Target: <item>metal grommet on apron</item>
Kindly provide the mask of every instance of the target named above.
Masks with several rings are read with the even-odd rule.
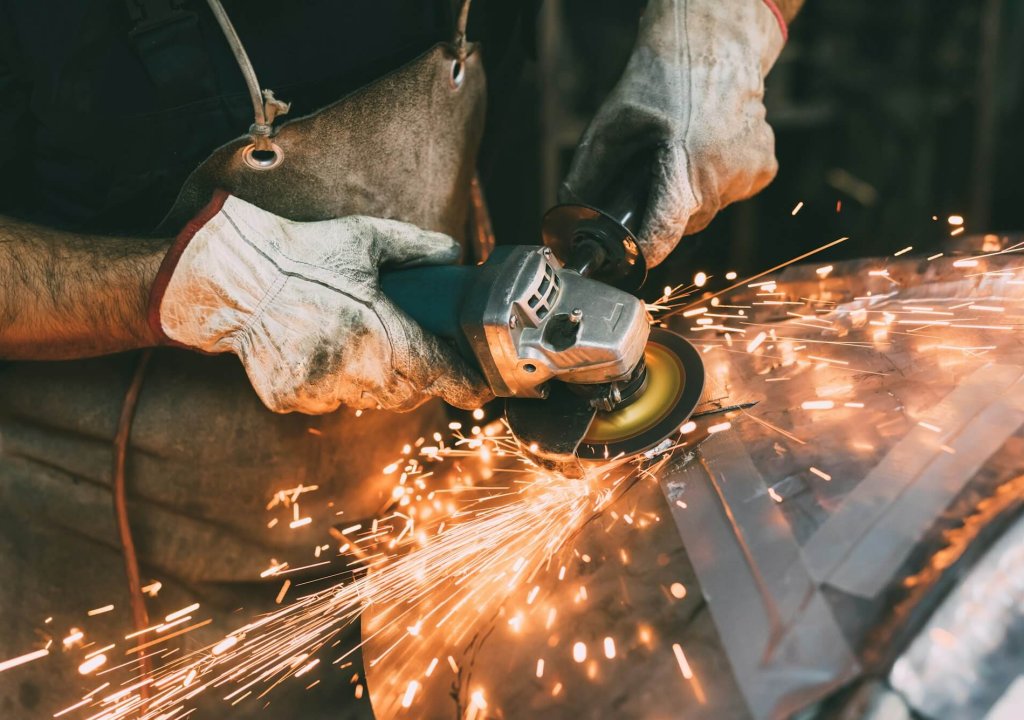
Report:
[[[275,143],[269,142],[268,146],[262,149],[258,147],[256,143],[251,144],[242,150],[242,157],[246,165],[255,170],[269,170],[278,166],[284,160],[284,151]]]
[[[458,59],[452,60],[450,82],[452,88],[458,90],[462,85],[465,79],[464,66]]]
[[[261,90],[254,68],[243,45],[220,0],[207,0],[209,6],[222,30],[245,80],[254,109],[254,121],[249,130],[253,142],[243,150],[243,160],[250,168],[258,170],[269,170],[280,165],[284,157],[282,149],[270,140],[273,133],[273,123],[278,116],[286,114],[290,108],[290,104],[276,99],[273,92],[268,89]]]

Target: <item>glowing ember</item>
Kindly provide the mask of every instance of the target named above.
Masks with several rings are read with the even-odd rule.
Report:
[[[105,664],[107,660],[107,656],[104,654],[99,654],[87,660],[79,665],[78,672],[83,675],[88,675]]]
[[[683,676],[685,679],[689,680],[693,678],[693,673],[686,658],[682,648],[678,643],[673,643],[672,649]]]
[[[748,353],[753,353],[767,338],[767,334],[762,331],[753,339],[748,343],[746,349]]]
[[[231,635],[218,643],[210,650],[214,656],[221,655],[226,652],[237,644],[239,640],[238,636]]]
[[[614,639],[610,637],[604,637],[603,646],[605,657],[610,660],[616,658],[616,649]]]
[[[835,405],[834,401],[828,400],[817,400],[813,401],[805,401],[801,403],[801,408],[807,410],[822,410],[833,409]]]
[[[811,466],[809,469],[810,472],[826,481],[831,481],[832,476],[819,469],[815,467]]]
[[[165,617],[165,622],[170,623],[191,613],[199,609],[199,603],[195,603],[171,613]]]
[[[46,649],[42,649],[24,655],[0,662],[0,672],[13,668],[18,666],[47,656],[50,652]]]
[[[407,708],[411,707],[415,695],[420,686],[417,681],[410,681],[402,700],[402,707]]]

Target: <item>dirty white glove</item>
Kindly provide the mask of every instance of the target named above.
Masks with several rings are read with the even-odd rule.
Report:
[[[785,42],[785,25],[771,0],[650,0],[641,20],[637,43],[622,77],[583,135],[560,195],[563,202],[584,202],[600,196],[626,167],[644,154],[654,157],[647,208],[640,235],[642,249],[649,267],[662,262],[683,236],[703,229],[723,206],[755,194],[770,182],[777,170],[772,130],[765,121],[764,80]]]
[[[356,216],[320,222],[299,223],[286,220],[234,197],[222,194],[181,233],[164,262],[152,291],[149,323],[158,334],[177,344],[210,353],[232,352],[239,356],[254,388],[266,406],[276,412],[325,413],[345,404],[356,408],[411,409],[434,395],[462,408],[475,408],[492,397],[488,388],[447,343],[427,333],[383,296],[378,283],[379,267],[450,263],[458,258],[459,247],[450,237],[396,221]]]

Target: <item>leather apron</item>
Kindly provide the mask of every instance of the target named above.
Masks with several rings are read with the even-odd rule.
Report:
[[[128,510],[143,582],[162,581],[158,596],[146,599],[150,617],[157,619],[196,600],[214,623],[182,638],[186,649],[223,635],[259,607],[258,597],[272,604],[281,580],[264,587],[252,583],[273,561],[310,565],[315,546],[330,542],[328,527],[375,515],[389,500],[390,484],[380,470],[397,458],[403,445],[444,427],[444,406],[437,400],[407,414],[343,409],[325,416],[277,415],[262,407],[235,356],[204,356],[171,348],[154,351],[139,395],[126,456]],[[50,638],[58,648],[72,626],[84,630],[87,642],[119,641],[132,627],[128,593],[112,504],[112,442],[138,353],[78,361],[13,363],[0,367],[0,657],[15,656],[42,646]],[[271,139],[284,157],[273,169],[254,169],[243,159],[251,137],[243,136],[219,148],[190,176],[160,229],[172,235],[206,203],[218,186],[283,217],[305,222],[356,214],[401,219],[463,240],[476,154],[484,122],[485,84],[481,58],[461,35],[455,44],[438,45],[394,72],[311,115],[285,122]],[[48,718],[100,683],[76,672],[82,653],[58,653],[0,676],[0,716],[8,720]],[[341,706],[354,693],[333,668],[324,693],[275,691],[273,717],[366,717],[367,700],[350,712]],[[299,500],[306,526],[291,529],[292,508],[267,506],[279,490],[301,486],[318,488]],[[248,717],[262,702],[230,708],[218,698],[206,717]],[[89,618],[87,610],[113,603],[115,611]]]

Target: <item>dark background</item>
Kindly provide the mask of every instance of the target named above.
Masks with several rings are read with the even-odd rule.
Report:
[[[809,0],[791,27],[789,42],[767,81],[768,118],[775,131],[780,171],[772,186],[755,198],[728,208],[703,233],[684,239],[675,255],[653,274],[650,288],[691,278],[696,269],[720,276],[727,270],[751,274],[843,235],[852,239],[830,252],[828,259],[890,254],[909,245],[926,254],[949,235],[948,214],[964,215],[968,233],[1024,230],[1024,3],[1019,0],[899,0],[860,2]],[[513,90],[494,98],[481,168],[499,243],[536,242],[543,210],[550,206],[579,134],[620,73],[631,48],[640,4],[631,0],[546,0],[538,11],[535,28],[526,27],[527,58]],[[790,213],[799,200],[806,205],[795,218]]]

